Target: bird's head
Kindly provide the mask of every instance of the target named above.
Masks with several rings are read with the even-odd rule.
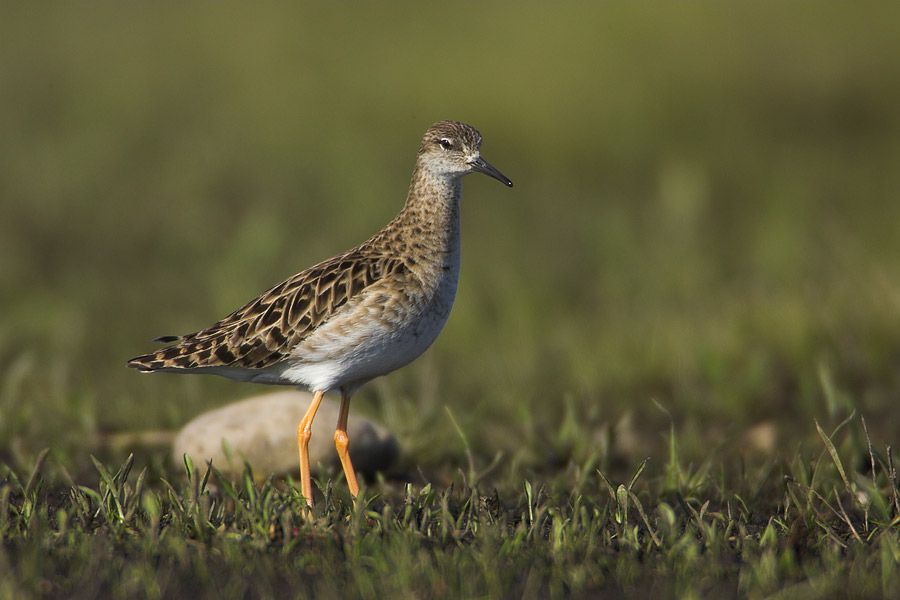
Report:
[[[458,178],[473,172],[484,173],[511,187],[513,183],[501,173],[482,158],[480,153],[481,135],[476,129],[464,123],[452,121],[442,121],[432,125],[426,132],[417,157],[420,165],[439,176]]]

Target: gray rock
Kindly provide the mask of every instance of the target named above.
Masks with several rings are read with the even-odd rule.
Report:
[[[209,461],[223,473],[238,474],[243,471],[245,459],[252,467],[255,475],[265,477],[272,473],[279,475],[299,472],[297,428],[313,396],[307,392],[291,390],[257,396],[202,414],[191,421],[179,432],[173,443],[173,453],[177,460],[187,453],[198,467]],[[351,459],[357,472],[369,475],[389,467],[398,456],[398,445],[394,437],[383,427],[353,414],[352,409],[348,421]],[[333,438],[339,412],[339,401],[326,397],[321,403],[314,421],[309,450],[311,466],[315,472],[319,464],[340,472],[340,464],[335,448]],[[223,439],[229,451],[228,456],[223,448]]]

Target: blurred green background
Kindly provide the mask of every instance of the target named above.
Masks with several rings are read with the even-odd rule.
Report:
[[[46,445],[76,469],[107,433],[177,428],[199,412],[266,390],[213,377],[142,376],[124,367],[126,359],[154,348],[149,339],[201,329],[289,275],[365,240],[402,207],[420,136],[434,120],[463,120],[482,130],[484,156],[517,184],[510,190],[485,177],[468,177],[464,184],[462,277],[453,316],[435,346],[415,364],[363,388],[352,409],[389,425],[406,449],[408,464],[452,470],[467,460],[446,406],[465,433],[479,464],[502,452],[512,465],[536,470],[599,452],[607,463],[627,463],[661,451],[671,420],[688,456],[703,457],[719,445],[738,456],[760,449],[767,461],[816,436],[812,419],[834,424],[858,409],[881,440],[900,431],[900,4],[891,4],[189,3],[3,3],[0,42],[0,253],[0,460],[25,463]]]

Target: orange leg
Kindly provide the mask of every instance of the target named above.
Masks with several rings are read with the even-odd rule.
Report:
[[[356,505],[359,488],[354,469],[349,454],[349,438],[347,434],[347,424],[349,411],[350,397],[342,391],[342,399],[339,417],[334,437],[335,445],[340,458],[351,495],[355,506]]]
[[[298,440],[301,476],[301,491],[310,508],[313,506],[313,501],[308,446],[312,434],[311,429],[314,418],[321,401],[324,395],[324,391],[319,390],[314,392],[314,396],[308,409],[298,427]]]

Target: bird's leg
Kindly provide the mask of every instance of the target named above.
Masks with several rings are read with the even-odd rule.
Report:
[[[313,502],[308,446],[312,434],[311,429],[314,418],[324,394],[324,390],[316,390],[309,407],[298,427],[298,440],[301,476],[301,491],[309,507],[313,507]],[[305,513],[309,516],[309,510]]]
[[[356,505],[359,488],[354,469],[349,454],[349,438],[347,434],[347,425],[349,410],[350,396],[342,391],[342,399],[339,417],[334,437],[335,445],[342,464],[354,505]]]

